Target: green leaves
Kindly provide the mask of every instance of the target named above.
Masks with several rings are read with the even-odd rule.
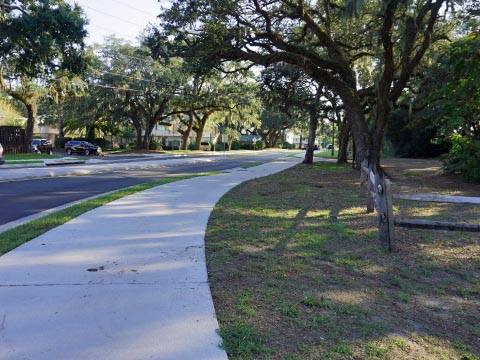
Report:
[[[1,65],[8,65],[11,74],[33,77],[51,74],[55,69],[64,68],[74,71],[81,69],[80,55],[84,46],[83,40],[87,33],[84,28],[86,22],[79,7],[70,5],[64,1],[58,0],[37,1],[25,2],[20,6],[23,12],[13,11],[7,11],[3,13],[3,20],[0,24],[0,51]]]

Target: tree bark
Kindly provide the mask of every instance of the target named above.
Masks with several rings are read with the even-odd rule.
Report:
[[[314,151],[316,135],[318,124],[318,111],[320,96],[320,89],[318,89],[314,99],[313,104],[310,105],[309,110],[309,125],[308,146],[303,163],[306,164],[313,164]]]
[[[142,138],[142,131],[141,127],[137,127],[135,128],[136,134],[136,149],[139,150],[142,148],[143,139]]]
[[[182,147],[181,145],[182,150],[187,150],[189,143],[188,145],[188,141],[193,125],[193,115],[191,111],[187,113],[187,115],[189,120],[185,122],[185,119],[179,115],[178,117],[181,123],[185,125],[187,129],[183,130],[179,129],[178,131],[182,136]]]
[[[196,133],[196,137],[195,150],[200,150],[201,143],[205,127],[208,120],[213,112],[214,111],[209,111],[202,115],[201,117],[196,114],[194,114],[197,121],[197,126],[193,129]]]
[[[27,152],[31,152],[32,150],[31,145],[33,137],[33,132],[36,120],[37,114],[37,107],[35,103],[27,101],[24,102],[27,110],[27,112],[26,137],[26,142],[24,151]]]
[[[348,144],[350,137],[351,132],[350,129],[349,124],[345,121],[341,121],[341,117],[337,117],[339,120],[339,146],[337,163],[344,164],[346,164],[348,159]]]
[[[160,104],[156,107],[156,99],[152,95],[148,94],[146,95],[147,103],[147,109],[143,108],[143,111],[146,116],[146,120],[145,133],[143,141],[143,148],[147,150],[150,148],[150,145],[152,134],[154,128],[161,119],[167,108],[167,105],[170,99],[170,96],[165,96]],[[155,108],[157,109],[154,111]]]
[[[355,165],[355,169],[360,170],[362,161],[369,158],[372,146],[364,114],[359,99],[354,95],[348,97],[344,93],[341,97],[344,104],[347,121],[351,129],[356,150],[354,159]]]
[[[58,117],[58,124],[59,138],[64,138],[64,109],[65,99],[66,98],[62,97],[59,104]]]

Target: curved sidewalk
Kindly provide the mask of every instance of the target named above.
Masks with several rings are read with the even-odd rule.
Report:
[[[227,191],[244,181],[278,172],[299,163],[301,158],[286,158],[247,169],[238,168],[222,174],[185,180],[164,185],[123,198],[89,212],[43,235],[0,257],[0,360],[23,359],[104,359],[127,360],[142,359],[182,360],[199,359],[227,359],[226,353],[219,347],[220,339],[216,332],[218,327],[209,288],[204,255],[204,234],[210,212],[216,203]]]

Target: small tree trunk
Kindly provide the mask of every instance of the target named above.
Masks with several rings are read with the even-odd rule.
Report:
[[[306,164],[312,164],[313,162],[313,158],[316,134],[318,125],[317,110],[317,106],[313,105],[310,109],[309,130],[308,142],[308,146],[303,163]]]
[[[188,122],[186,122],[183,118],[179,117],[179,120],[180,118],[182,124],[186,125],[186,129],[184,130],[178,131],[181,133],[182,137],[182,144],[181,148],[184,150],[188,150],[188,142],[193,125],[193,116],[190,112],[188,115]]]
[[[27,114],[26,135],[25,133],[26,139],[25,147],[24,151],[27,152],[31,152],[32,150],[31,145],[33,138],[33,134],[34,126],[36,121],[37,113],[37,109],[36,104],[29,102],[25,102],[25,105],[27,110]]]
[[[63,97],[61,101],[60,100],[58,115],[58,124],[59,138],[64,138],[64,106],[65,100]]]

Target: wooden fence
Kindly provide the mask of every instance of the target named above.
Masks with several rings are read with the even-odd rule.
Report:
[[[466,204],[480,205],[480,197],[451,196],[426,194],[406,194],[398,195],[392,194],[391,181],[382,175],[376,175],[370,166],[362,163],[361,188],[366,187],[367,195],[367,212],[372,212],[377,208],[379,234],[379,238],[382,245],[390,251],[396,251],[397,248],[395,238],[395,226],[401,227],[440,230],[480,232],[480,224],[472,224],[438,221],[407,219],[398,219],[394,217],[392,200],[397,199],[415,201]]]
[[[6,154],[13,154],[25,152],[28,150],[25,141],[25,131],[23,128],[16,126],[0,126],[0,142],[2,145]]]

